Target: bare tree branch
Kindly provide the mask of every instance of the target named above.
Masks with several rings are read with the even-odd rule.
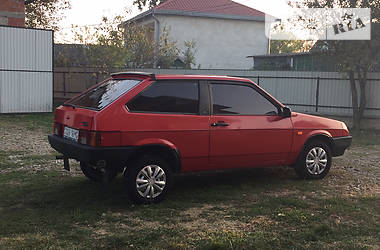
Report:
[[[25,3],[23,4],[27,5],[32,3],[38,0],[27,0],[23,2]]]

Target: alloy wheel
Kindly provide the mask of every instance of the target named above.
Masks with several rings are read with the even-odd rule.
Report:
[[[166,184],[166,175],[164,170],[160,167],[156,165],[148,165],[141,169],[137,175],[136,180],[136,187],[139,194],[143,197],[148,199],[152,199],[155,198],[161,194],[165,188]]]
[[[306,157],[306,167],[308,172],[313,175],[318,175],[322,173],[326,168],[328,163],[328,157],[326,152],[323,148],[319,147],[313,147],[308,153]]]

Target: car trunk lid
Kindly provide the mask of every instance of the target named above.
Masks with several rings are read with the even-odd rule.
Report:
[[[56,122],[68,127],[78,129],[85,130],[89,130],[93,129],[93,124],[94,116],[99,112],[95,111],[86,109],[77,108],[74,106],[70,107],[66,105],[56,109],[54,120]]]

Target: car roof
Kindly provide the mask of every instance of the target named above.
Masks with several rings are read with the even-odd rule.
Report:
[[[164,80],[179,79],[190,80],[194,79],[201,80],[222,80],[246,82],[252,82],[252,81],[246,78],[236,77],[227,76],[209,75],[193,75],[171,74],[155,74],[143,72],[117,72],[119,73],[114,73],[110,75],[114,78],[121,78],[131,76],[135,76],[147,78],[149,77],[153,80]]]

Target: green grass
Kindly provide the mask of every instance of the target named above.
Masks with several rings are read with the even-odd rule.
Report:
[[[133,206],[125,193],[122,178],[118,177],[107,189],[103,185],[93,183],[81,175],[71,174],[64,172],[54,164],[54,154],[38,155],[33,152],[0,150],[0,171],[7,170],[0,173],[0,249],[175,249],[372,249],[377,249],[380,244],[380,196],[375,193],[358,193],[352,196],[342,194],[350,183],[351,176],[342,176],[339,183],[333,181],[334,172],[323,180],[314,181],[298,180],[291,168],[270,168],[183,175],[177,176],[174,187],[162,204]],[[0,117],[0,127],[15,124],[29,130],[40,131],[42,137],[49,133],[53,116],[49,113],[35,115],[13,115]],[[366,131],[354,135],[354,143],[352,148],[371,145],[377,148],[380,144],[378,131]],[[34,171],[18,167],[34,165],[34,163],[45,167]],[[362,157],[353,153],[354,157]],[[344,160],[337,163],[344,164]]]
[[[306,246],[316,248],[337,242],[343,247],[359,246],[365,242],[379,244],[378,236],[380,232],[380,216],[377,209],[380,205],[380,199],[376,197],[368,197],[348,199],[340,197],[303,199],[296,194],[279,198],[262,192],[258,186],[266,181],[258,181],[257,185],[245,184],[244,192],[255,194],[247,199],[240,196],[234,191],[226,192],[218,182],[210,183],[214,186],[195,201],[192,194],[186,194],[187,188],[177,187],[163,203],[150,206],[135,206],[129,202],[125,194],[119,190],[124,189],[120,178],[107,189],[92,183],[83,177],[73,177],[52,171],[44,171],[32,174],[26,171],[2,174],[0,178],[0,202],[1,206],[0,221],[0,248],[16,247],[29,248],[53,248],[57,247],[68,248],[76,247],[81,248],[121,248],[133,245],[133,248],[170,248],[183,247],[205,249],[239,249],[249,247],[268,248],[302,248]],[[226,228],[222,230],[215,230],[213,224],[220,222],[220,216],[240,226],[236,228]],[[190,230],[182,227],[183,222],[189,224],[198,219],[204,221],[199,229]],[[201,210],[201,214],[189,220],[182,212],[190,209]],[[267,222],[253,226],[249,223],[259,217],[267,218]],[[191,187],[194,193],[202,192],[203,187],[195,184]],[[331,220],[331,216],[342,218],[339,225]],[[222,192],[218,200],[209,201],[218,192]],[[273,188],[266,191],[281,192],[273,182]],[[233,184],[227,184],[230,189],[236,188]],[[208,209],[203,208],[205,204],[210,205]],[[243,178],[238,180],[248,182]],[[366,241],[360,241],[364,237]]]
[[[33,130],[31,131],[41,130],[47,133],[51,132],[52,130],[54,114],[52,113],[41,113],[37,114],[1,114],[0,117],[0,124],[11,126],[21,126],[25,128],[25,130]]]
[[[14,163],[11,159],[11,157],[22,157],[23,151],[1,151],[0,149],[0,170],[3,169],[7,168],[16,167],[16,163]]]

